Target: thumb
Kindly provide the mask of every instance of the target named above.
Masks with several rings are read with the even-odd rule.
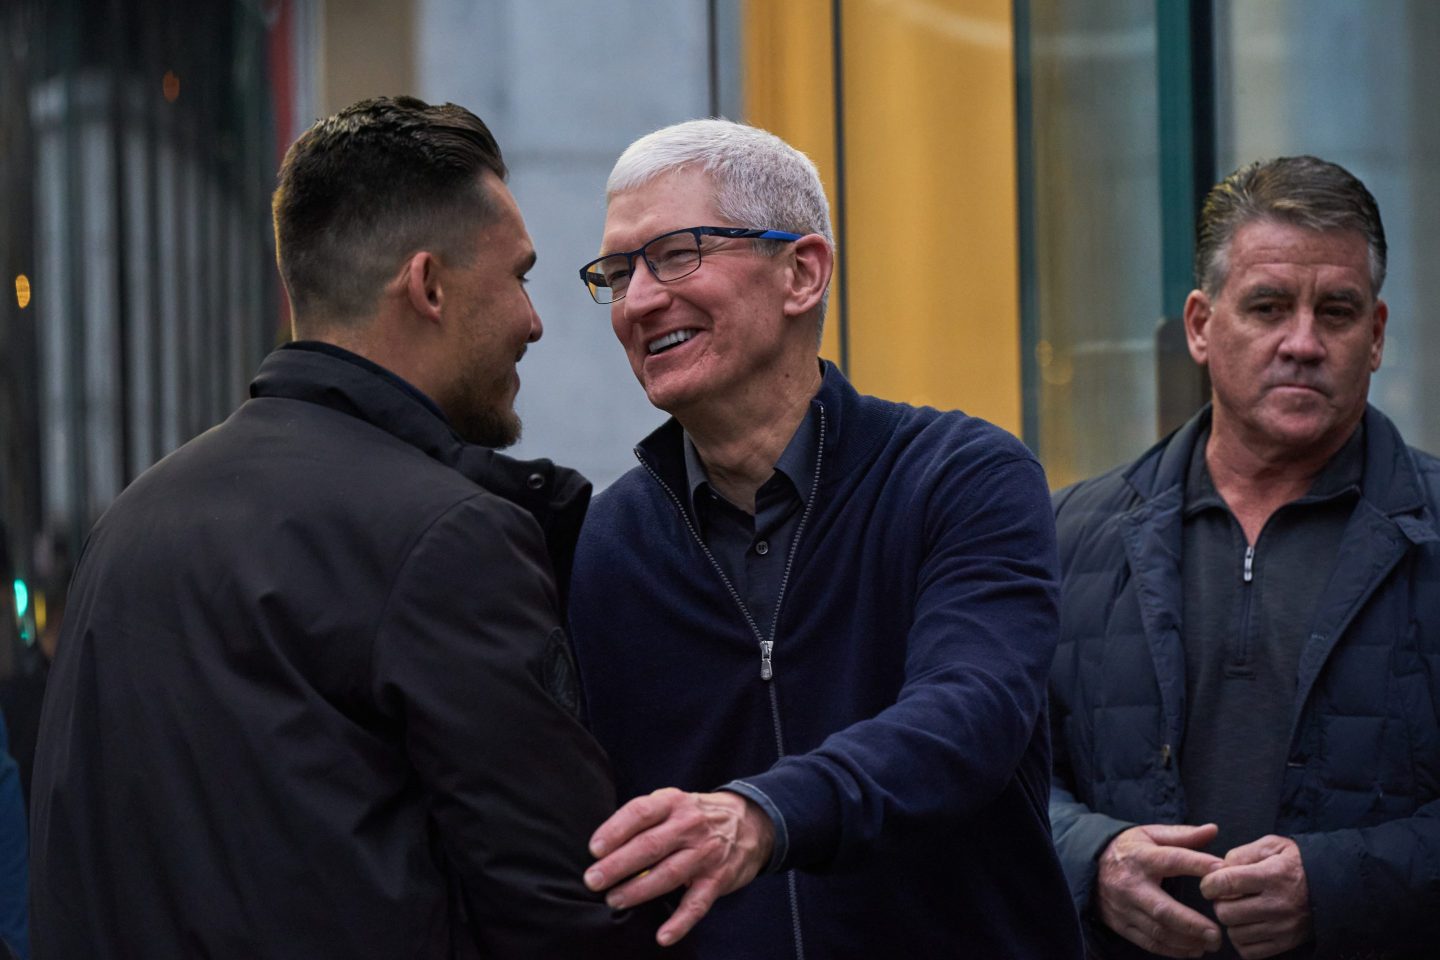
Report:
[[[1199,849],[1211,843],[1218,834],[1218,825],[1211,823],[1196,826],[1180,824],[1158,824],[1146,825],[1143,829],[1152,841],[1159,845],[1184,847],[1192,849]]]
[[[1284,838],[1272,835],[1268,835],[1252,842],[1233,848],[1225,854],[1224,859],[1226,866],[1239,866],[1257,863],[1280,852],[1284,844]]]

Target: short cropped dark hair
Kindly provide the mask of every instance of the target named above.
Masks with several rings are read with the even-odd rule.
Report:
[[[465,257],[479,227],[494,217],[495,207],[479,178],[488,170],[503,180],[508,175],[498,145],[485,123],[468,110],[453,104],[431,105],[410,96],[363,100],[313,125],[286,151],[272,202],[279,268],[297,319],[297,334],[313,315],[329,323],[345,323],[369,312],[383,286],[405,258],[419,249],[433,249],[448,256]]]
[[[1319,231],[1351,229],[1363,234],[1367,242],[1373,295],[1378,295],[1385,277],[1387,248],[1383,226],[1375,198],[1360,180],[1339,165],[1307,155],[1254,162],[1237,170],[1211,189],[1204,202],[1198,225],[1195,258],[1196,286],[1213,297],[1223,288],[1229,268],[1229,246],[1239,228],[1254,220],[1270,220]]]

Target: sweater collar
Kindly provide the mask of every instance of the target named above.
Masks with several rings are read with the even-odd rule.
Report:
[[[891,422],[897,413],[894,405],[879,402],[858,393],[834,364],[823,358],[820,362],[822,377],[821,385],[811,403],[811,418],[820,415],[816,430],[823,452],[825,465],[818,480],[821,487],[847,475],[857,466],[867,461],[869,451],[886,436]],[[686,473],[683,428],[672,416],[635,446],[635,455],[678,493],[685,492]]]

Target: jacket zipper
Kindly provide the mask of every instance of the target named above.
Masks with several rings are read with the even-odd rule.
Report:
[[[1248,669],[1250,654],[1251,606],[1252,606],[1255,548],[1254,544],[1247,544],[1243,558],[1241,607],[1239,628],[1227,664],[1227,673],[1232,670],[1244,671]]]
[[[692,536],[721,580],[759,644],[761,658],[760,676],[767,684],[778,760],[786,755],[778,705],[778,698],[774,682],[773,648],[784,597],[800,541],[808,522],[817,493],[823,459],[826,429],[825,409],[822,403],[819,407],[820,419],[814,473],[809,497],[806,502],[791,545],[776,598],[769,639],[765,639],[752,615],[709,547],[700,536],[689,514],[679,497],[650,464],[638,448],[634,451],[636,458],[674,503]],[[797,960],[804,960],[804,950],[800,924],[796,872],[792,869],[787,871],[787,882]]]

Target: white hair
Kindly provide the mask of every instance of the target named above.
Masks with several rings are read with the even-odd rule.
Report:
[[[723,119],[696,119],[661,128],[633,142],[618,159],[605,185],[607,204],[618,194],[639,188],[664,175],[692,167],[706,174],[714,185],[713,201],[718,215],[740,226],[821,235],[834,248],[829,204],[815,164],[803,153],[768,131]],[[784,247],[783,241],[755,241],[758,248],[770,256]],[[819,320],[822,325],[829,290],[820,304]]]

